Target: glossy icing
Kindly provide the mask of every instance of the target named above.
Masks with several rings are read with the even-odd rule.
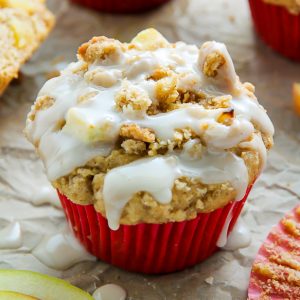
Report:
[[[225,45],[215,42],[206,42],[200,49],[182,42],[175,43],[172,47],[165,40],[159,40],[163,46],[146,49],[132,48],[125,51],[118,50],[112,59],[98,60],[88,65],[88,69],[84,75],[73,72],[84,64],[82,60],[72,64],[58,77],[48,81],[40,91],[39,96],[49,96],[56,100],[51,107],[37,112],[34,120],[27,119],[26,135],[37,147],[38,152],[43,160],[48,176],[51,181],[68,174],[77,167],[82,166],[88,161],[98,155],[106,156],[112,151],[118,138],[121,126],[127,124],[135,124],[141,127],[151,128],[159,140],[173,140],[176,130],[188,128],[192,129],[207,147],[200,159],[195,159],[186,154],[184,149],[180,151],[169,151],[164,157],[144,158],[130,164],[110,170],[105,177],[103,192],[106,213],[111,229],[117,229],[122,210],[133,194],[139,191],[149,191],[159,203],[167,203],[171,201],[174,180],[182,175],[199,178],[207,184],[230,182],[237,192],[237,200],[242,199],[248,184],[248,172],[243,160],[228,149],[235,147],[249,148],[259,152],[262,162],[265,163],[266,149],[259,132],[254,127],[271,137],[274,132],[273,126],[264,109],[258,104],[257,100],[249,95],[237,76],[231,59]],[[177,85],[183,89],[194,90],[201,90],[214,96],[230,95],[229,107],[225,108],[208,109],[201,105],[189,103],[174,110],[149,116],[145,110],[132,110],[128,105],[121,110],[117,110],[115,99],[117,94],[124,86],[133,88],[151,103],[156,103],[155,82],[148,79],[156,67],[168,67],[182,76]],[[219,53],[224,58],[224,64],[219,68],[216,76],[212,77],[206,75],[203,70],[205,63],[210,55]],[[217,120],[223,114],[234,110],[234,117],[230,125],[225,125]],[[66,121],[63,128],[57,131],[57,124],[62,120]],[[80,101],[84,95],[93,95],[86,101]],[[154,176],[159,169],[159,177]]]

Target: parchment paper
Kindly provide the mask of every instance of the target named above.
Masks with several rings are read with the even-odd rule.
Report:
[[[296,205],[300,198],[300,118],[295,116],[292,110],[291,86],[294,81],[300,82],[300,65],[281,57],[274,53],[259,41],[254,35],[247,0],[175,0],[157,10],[142,15],[126,16],[115,16],[97,13],[59,0],[53,0],[48,3],[57,16],[57,25],[50,37],[36,54],[23,68],[20,82],[10,86],[0,101],[0,229],[14,219],[20,222],[23,234],[23,246],[17,250],[0,250],[0,268],[29,269],[61,277],[90,292],[97,286],[111,282],[123,286],[127,291],[130,299],[158,300],[163,299],[246,299],[246,293],[252,261],[259,247],[273,224],[277,223],[282,216]],[[82,262],[65,271],[51,269],[44,265],[31,254],[31,250],[38,244],[44,234],[54,233],[66,225],[62,211],[50,204],[38,205],[32,203],[33,196],[47,183],[41,163],[35,155],[32,147],[24,138],[22,132],[26,115],[39,90],[49,73],[62,68],[69,62],[75,59],[75,51],[80,44],[95,35],[107,35],[127,42],[139,31],[149,26],[158,28],[170,41],[182,40],[186,42],[200,44],[207,40],[225,41],[234,60],[238,72],[243,81],[250,81],[256,85],[256,93],[260,101],[267,109],[276,127],[275,147],[270,154],[267,168],[254,187],[243,213],[242,217],[252,232],[252,241],[249,247],[233,252],[220,251],[205,262],[182,272],[161,276],[146,276],[125,272],[101,262]]]

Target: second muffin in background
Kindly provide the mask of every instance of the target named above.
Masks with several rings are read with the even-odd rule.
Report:
[[[42,89],[28,117],[26,129],[27,138],[35,145],[44,163],[50,181],[57,188],[68,219],[77,236],[89,251],[101,259],[128,270],[150,273],[172,272],[194,264],[206,258],[226,242],[226,238],[233,226],[241,210],[253,183],[265,164],[267,150],[272,146],[273,126],[267,115],[254,96],[254,87],[249,83],[241,83],[235,72],[233,64],[225,46],[215,42],[204,43],[200,48],[180,42],[171,44],[159,33],[151,28],[140,33],[128,44],[104,37],[95,37],[80,47],[78,53],[78,62],[71,64],[59,77],[49,80]]]
[[[252,16],[256,30],[260,37],[273,49],[283,55],[291,59],[300,61],[300,0],[249,0]]]

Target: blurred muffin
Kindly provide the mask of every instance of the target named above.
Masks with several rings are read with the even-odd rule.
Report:
[[[142,12],[153,9],[163,4],[168,2],[170,0],[149,0],[145,1],[135,0],[72,0],[73,2],[87,7],[93,9],[104,12],[113,13],[137,13]]]
[[[256,31],[263,40],[272,48],[283,55],[294,60],[300,60],[300,0],[249,0],[252,15]]]
[[[18,77],[18,72],[21,66],[26,60],[30,58],[34,51],[39,47],[41,43],[47,36],[54,24],[54,17],[46,7],[43,0],[0,0],[0,33],[1,37],[0,58],[0,96],[4,90],[12,79]]]
[[[129,270],[157,273],[177,270],[203,260],[224,243],[238,216],[249,191],[265,164],[267,150],[272,146],[273,126],[265,111],[258,103],[254,93],[254,87],[249,83],[241,83],[235,72],[232,61],[224,45],[216,42],[206,42],[200,48],[180,42],[171,44],[159,33],[151,28],[140,33],[128,44],[104,37],[95,37],[78,49],[78,62],[71,64],[59,77],[49,80],[42,89],[28,116],[25,132],[28,138],[35,146],[44,163],[49,179],[58,190],[67,216],[76,234],[89,251],[104,260]],[[161,252],[158,258],[156,250]]]

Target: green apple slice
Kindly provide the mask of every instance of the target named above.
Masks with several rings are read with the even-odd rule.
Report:
[[[18,293],[9,291],[0,291],[0,300],[39,300],[39,299],[34,297],[23,294]]]
[[[93,300],[92,296],[80,289],[76,287],[61,279],[56,278],[46,275],[34,272],[29,271],[13,270],[0,270],[0,291],[8,292],[15,292],[25,294],[22,298],[10,298],[13,299],[27,300],[31,299],[54,300],[60,299],[67,300]],[[31,296],[31,298],[23,298],[26,297]],[[6,299],[0,297],[0,299]]]

